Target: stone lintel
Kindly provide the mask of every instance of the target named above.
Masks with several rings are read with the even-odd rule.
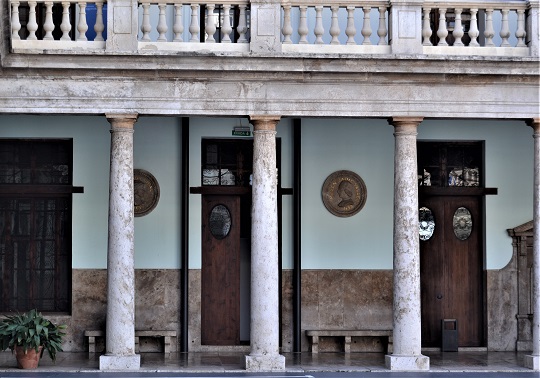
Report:
[[[419,371],[429,370],[430,364],[429,357],[422,355],[385,355],[385,361],[386,367],[391,370],[402,371]]]
[[[277,354],[275,355],[249,355],[245,356],[245,369],[252,372],[262,372],[285,371],[285,357],[281,355]]]
[[[538,355],[525,355],[524,358],[524,365],[525,367],[536,371],[540,370],[540,356]]]
[[[100,356],[99,370],[136,370],[140,369],[140,354],[126,355],[113,355],[108,354]]]

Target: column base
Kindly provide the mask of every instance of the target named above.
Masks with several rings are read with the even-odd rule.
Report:
[[[121,355],[104,355],[100,356],[99,370],[136,370],[140,369],[140,354],[134,354],[132,355],[123,356]]]
[[[534,370],[540,370],[540,355],[525,355],[524,360],[524,366],[527,368]]]
[[[245,356],[245,369],[249,371],[256,372],[260,372],[285,371],[285,357],[281,355],[277,354],[278,355],[259,355],[255,356],[249,355]]]
[[[430,366],[430,362],[429,357],[421,355],[385,355],[385,364],[387,368],[391,370],[402,371],[420,371],[429,370]]]

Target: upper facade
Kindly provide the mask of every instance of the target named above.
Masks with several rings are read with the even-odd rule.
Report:
[[[483,118],[528,119],[538,117],[539,53],[539,0],[483,1],[450,0],[442,1],[399,0],[340,2],[334,0],[232,1],[207,2],[172,0],[57,1],[37,0],[0,0],[3,24],[0,32],[1,42],[0,113],[66,113],[77,114],[134,113],[152,115],[244,116],[254,114],[269,114],[283,116],[368,117],[415,116],[439,118]]]

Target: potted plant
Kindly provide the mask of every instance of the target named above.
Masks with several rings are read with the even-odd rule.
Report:
[[[66,334],[62,331],[67,327],[64,325],[56,325],[49,320],[43,317],[41,313],[34,309],[22,314],[7,316],[0,323],[0,350],[10,349],[15,352],[19,368],[36,368],[45,348],[48,352],[50,357],[55,363],[57,351],[62,351],[61,343],[62,337]]]

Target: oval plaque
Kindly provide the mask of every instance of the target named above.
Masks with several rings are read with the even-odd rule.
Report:
[[[224,239],[229,233],[231,229],[231,221],[232,223],[231,215],[229,211],[226,206],[220,204],[215,206],[211,211],[209,221],[209,226],[211,234],[218,240]]]
[[[160,195],[160,189],[157,181],[151,173],[141,169],[134,169],[134,215],[137,217],[143,216],[151,212],[157,205]]]
[[[467,208],[463,207],[459,207],[455,212],[453,218],[453,225],[455,236],[460,240],[466,240],[471,235],[472,231],[472,216],[470,212]]]
[[[429,240],[433,235],[435,227],[435,220],[432,212],[429,208],[425,207],[421,207],[419,210],[419,230],[420,240],[425,241]]]
[[[322,192],[322,199],[325,206],[329,212],[338,217],[349,217],[354,215],[360,211],[365,205],[367,198],[367,191],[365,183],[360,176],[353,172],[345,170],[341,170],[335,172],[328,176],[323,185]]]

